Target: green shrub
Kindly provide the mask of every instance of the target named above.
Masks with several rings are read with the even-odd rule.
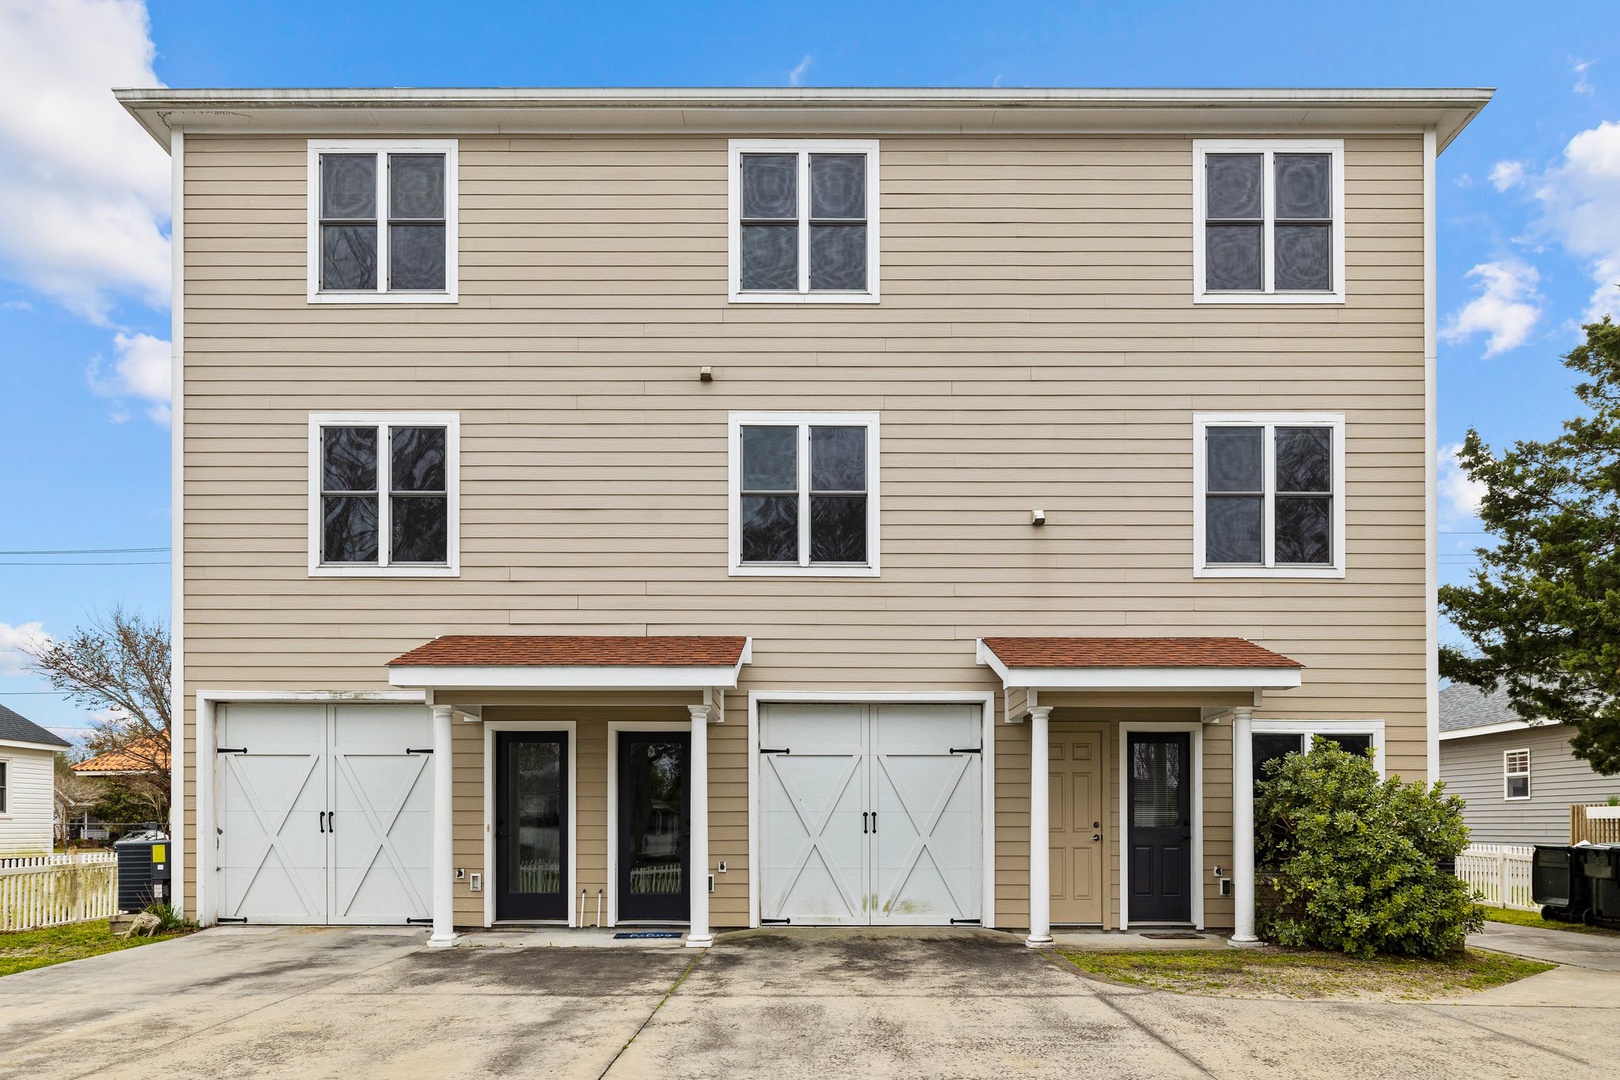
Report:
[[[185,919],[176,909],[166,903],[154,902],[146,907],[143,911],[156,917],[160,921],[159,931],[164,932],[194,928],[194,924]]]
[[[1440,866],[1441,859],[1454,859],[1469,843],[1460,798],[1443,794],[1443,785],[1403,784],[1398,777],[1380,781],[1369,757],[1351,754],[1329,740],[1317,740],[1309,754],[1292,754],[1268,765],[1256,806],[1256,858],[1259,886],[1258,932],[1265,939],[1282,945],[1325,948],[1364,958],[1380,953],[1437,957],[1461,948],[1466,935],[1484,924],[1466,885]]]

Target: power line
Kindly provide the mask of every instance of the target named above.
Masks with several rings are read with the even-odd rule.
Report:
[[[74,567],[97,566],[165,566],[170,565],[170,560],[158,560],[156,561],[91,561],[69,562],[31,561],[8,562],[0,561],[0,568],[7,567]]]
[[[44,556],[106,554],[124,554],[169,552],[171,548],[167,546],[155,547],[110,548],[98,549],[48,549],[0,551],[0,556],[6,557],[19,556]]]

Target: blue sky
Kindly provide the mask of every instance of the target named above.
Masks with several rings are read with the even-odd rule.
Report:
[[[166,159],[110,101],[109,85],[231,86],[1496,86],[1498,98],[1439,160],[1440,441],[1452,445],[1473,425],[1494,443],[1552,434],[1574,401],[1559,357],[1578,341],[1581,320],[1619,301],[1620,228],[1620,58],[1611,3],[1319,3],[820,3],[815,5],[619,3],[212,2],[191,0],[0,0],[0,385],[4,510],[0,517],[0,702],[72,736],[85,720],[22,670],[17,646],[33,634],[65,634],[92,613],[117,604],[168,617],[167,552],[168,528]],[[1477,540],[1465,483],[1442,462],[1442,576],[1458,579]]]

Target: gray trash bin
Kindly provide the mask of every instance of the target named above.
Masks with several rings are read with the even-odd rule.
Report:
[[[1593,920],[1620,922],[1620,845],[1614,844],[1574,846],[1571,850],[1590,891],[1590,910]]]

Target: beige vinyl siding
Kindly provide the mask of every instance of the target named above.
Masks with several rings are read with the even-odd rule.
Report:
[[[6,797],[4,810],[0,812],[0,857],[46,855],[54,850],[54,751],[0,744],[0,761],[6,765]]]
[[[1464,817],[1475,843],[1566,844],[1570,841],[1570,804],[1575,803],[1602,803],[1620,794],[1620,776],[1603,777],[1569,751],[1571,728],[1561,725],[1542,725],[1523,730],[1441,741],[1441,774],[1448,794],[1462,797],[1466,802]],[[1504,751],[1530,749],[1530,799],[1505,800]]]
[[[1347,304],[1339,305],[1193,305],[1191,135],[1184,137],[886,137],[881,140],[881,305],[731,305],[726,302],[726,140],[709,136],[463,138],[460,143],[460,303],[453,305],[308,305],[305,300],[305,140],[286,137],[188,136],[185,171],[185,658],[188,702],[197,688],[362,690],[386,686],[386,660],[440,633],[752,634],[755,656],[715,738],[712,858],[731,864],[714,897],[715,926],[746,921],[746,694],[747,690],[1000,691],[974,659],[974,638],[991,634],[1228,634],[1248,637],[1307,664],[1301,689],[1269,696],[1261,716],[1385,719],[1390,770],[1414,776],[1424,771],[1424,451],[1421,135],[1346,139]],[[726,575],[727,412],[774,409],[879,412],[882,426],[883,574],[877,579],[733,578]],[[1342,580],[1192,578],[1193,411],[1342,411],[1347,418],[1347,576]],[[310,578],[307,573],[307,415],[314,410],[451,410],[461,413],[461,575],[453,579]],[[1027,918],[1027,727],[997,721],[996,907],[1005,926]],[[1229,817],[1209,811],[1205,862],[1229,862]],[[458,785],[458,865],[479,828]],[[1206,743],[1206,791],[1218,790],[1220,730]]]

